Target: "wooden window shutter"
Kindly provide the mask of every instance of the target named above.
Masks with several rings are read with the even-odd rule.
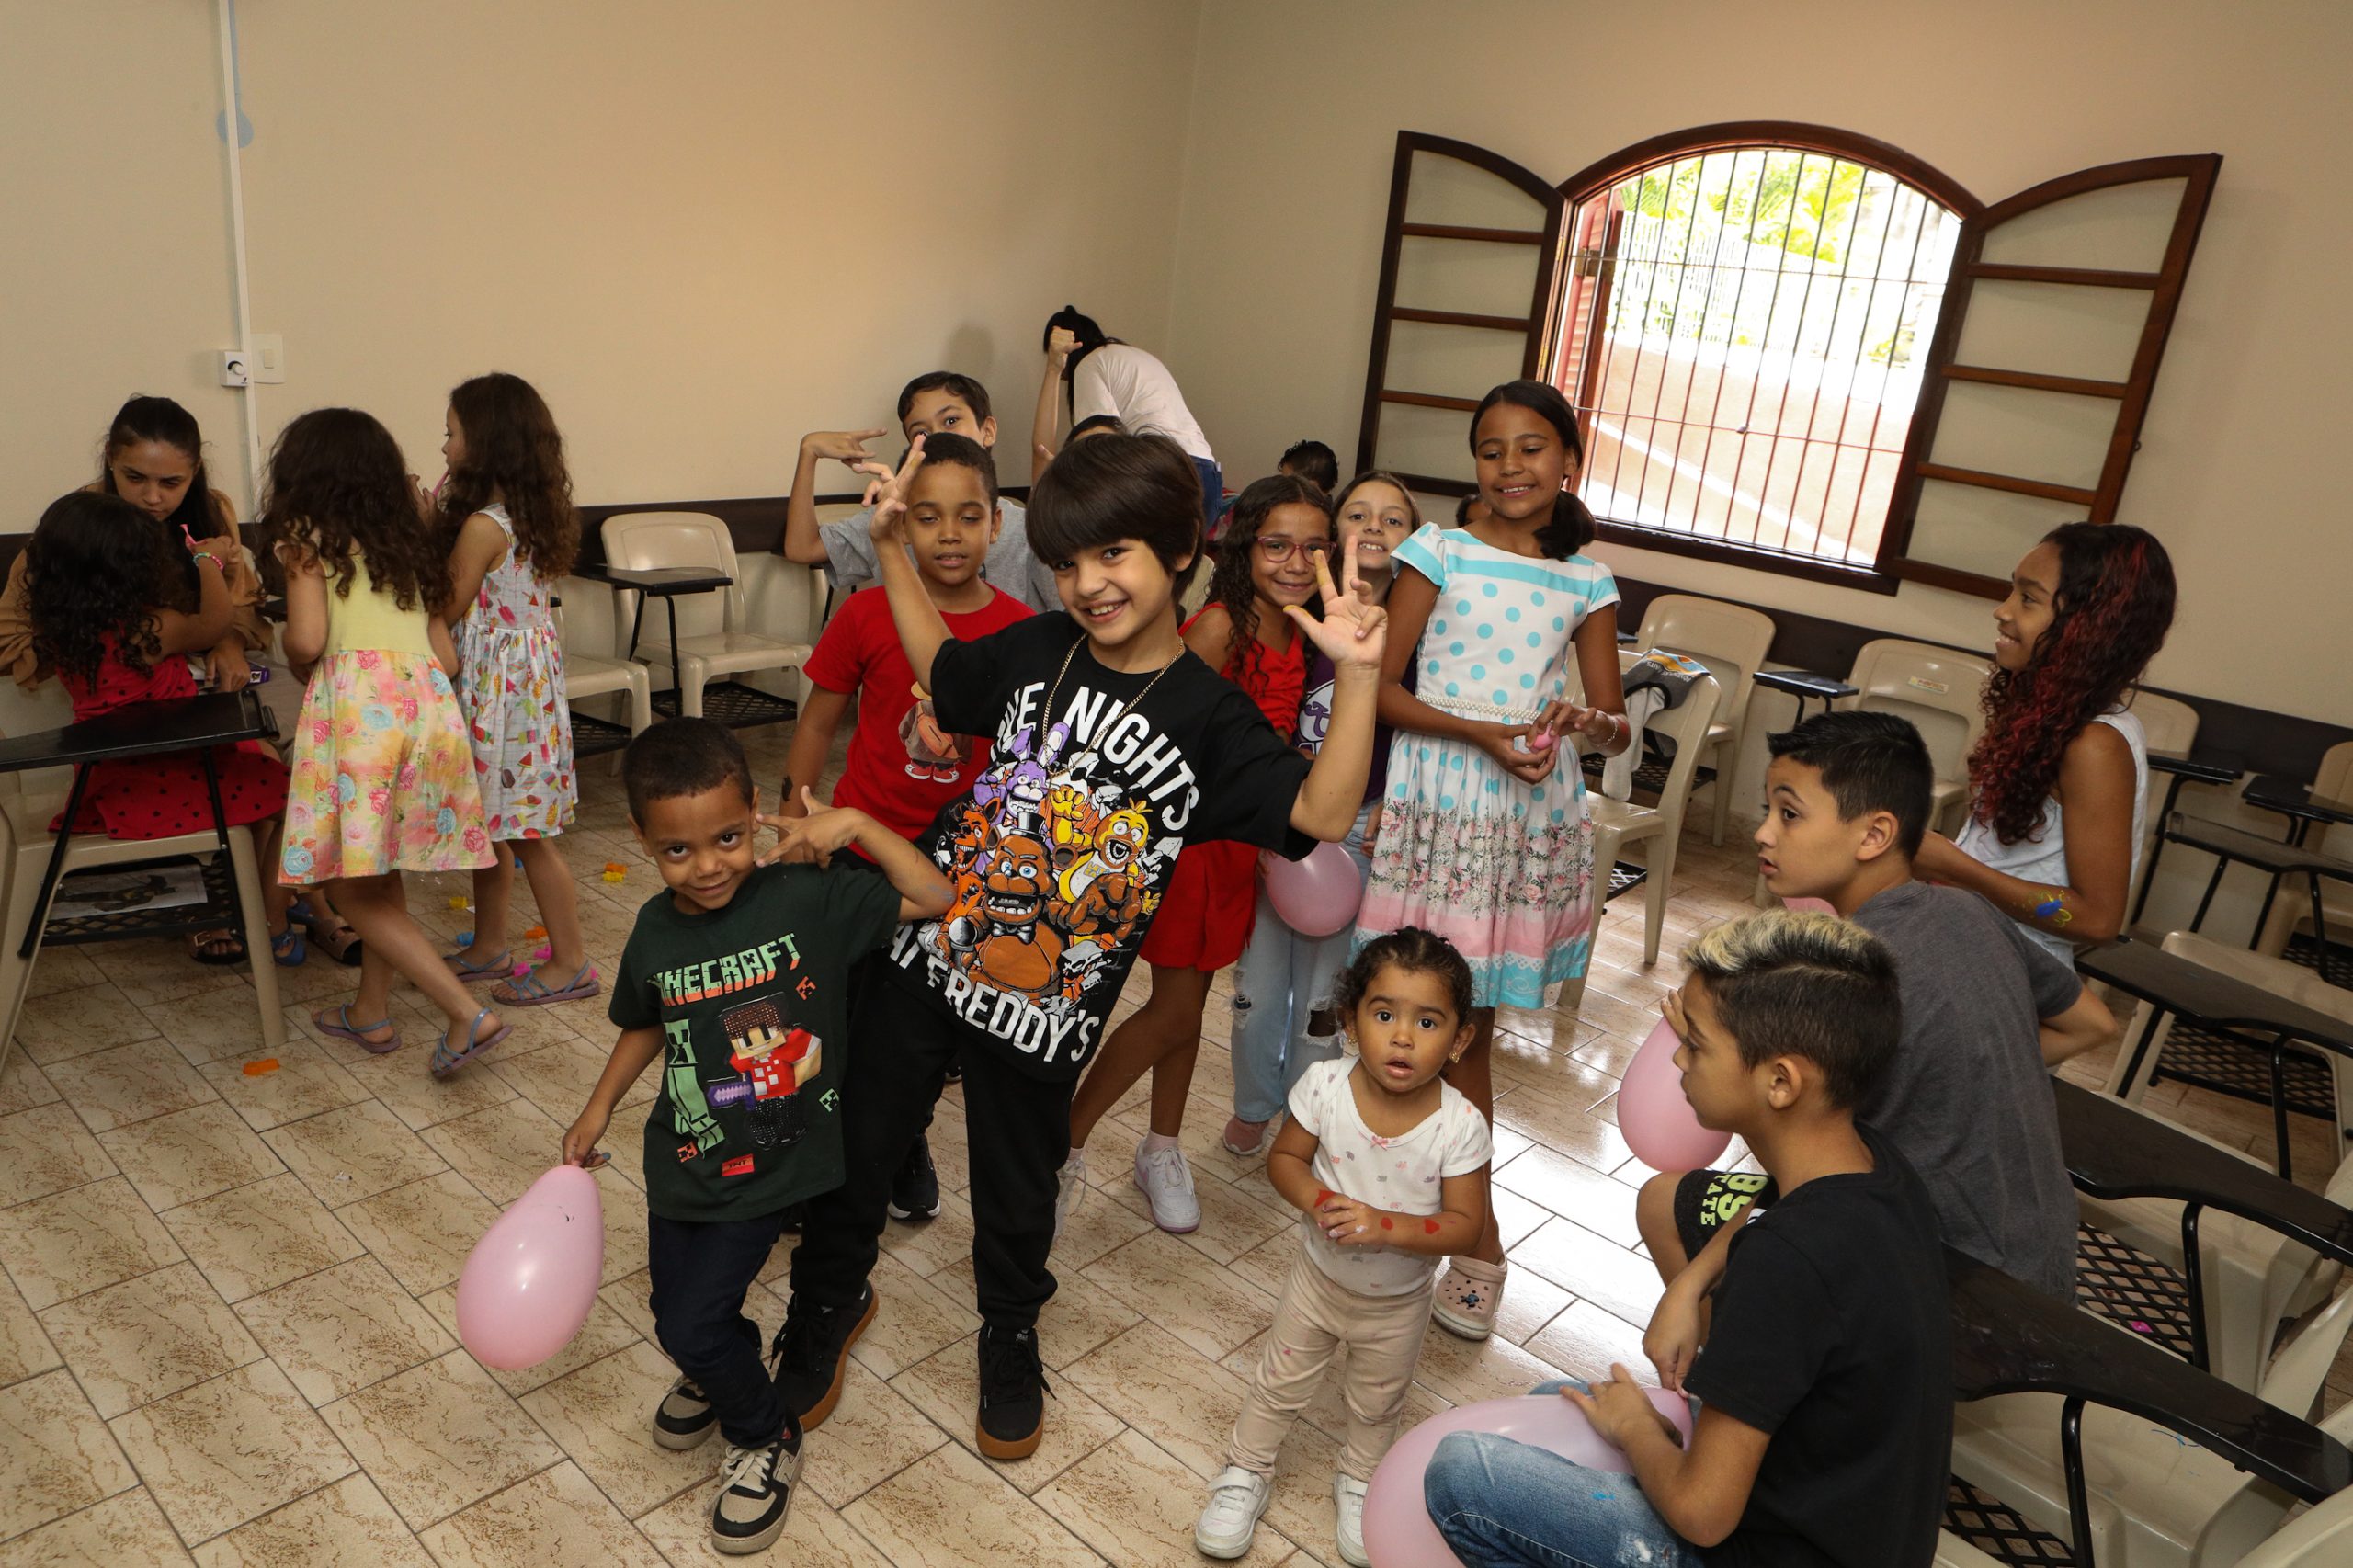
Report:
[[[1559,270],[1565,205],[1558,190],[1529,170],[1485,150],[1454,140],[1402,131],[1397,141],[1356,467],[1391,469],[1417,492],[1454,497],[1473,491],[1466,418],[1488,389],[1502,381],[1541,375]]]
[[[2069,520],[2114,521],[2222,158],[2207,154],[2135,160],[2078,172],[2029,189],[1964,220],[1905,449],[1880,568],[1906,579],[2000,598],[2016,561],[2050,528]]]

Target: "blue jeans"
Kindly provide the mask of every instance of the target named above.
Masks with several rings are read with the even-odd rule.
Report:
[[[1208,538],[1209,529],[1216,524],[1222,499],[1222,473],[1220,466],[1214,460],[1193,456],[1189,459],[1195,467],[1202,487],[1204,502],[1204,540]]]
[[[1441,1536],[1467,1568],[1704,1568],[1700,1552],[1671,1529],[1643,1496],[1633,1476],[1596,1471],[1543,1449],[1493,1434],[1457,1432],[1441,1438],[1424,1473],[1425,1504]],[[1532,1393],[1557,1393],[1561,1382],[1540,1384]]]
[[[790,1426],[791,1419],[762,1359],[760,1332],[743,1311],[747,1289],[766,1263],[781,1232],[783,1213],[779,1211],[739,1221],[682,1221],[649,1214],[650,1304],[654,1316],[658,1343],[673,1362],[704,1392],[728,1443],[742,1447],[762,1447]]]
[[[1347,961],[1353,933],[1347,926],[1322,939],[1301,936],[1281,921],[1261,888],[1252,936],[1240,960],[1233,986],[1229,1040],[1234,1081],[1234,1115],[1244,1121],[1263,1124],[1285,1108],[1290,1091],[1311,1063],[1340,1054],[1339,1033],[1308,1034],[1309,1014],[1329,1005],[1333,981]],[[1372,806],[1366,806],[1342,845],[1363,875],[1370,866],[1360,844]]]

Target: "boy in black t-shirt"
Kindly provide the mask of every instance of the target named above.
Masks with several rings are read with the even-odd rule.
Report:
[[[682,1372],[653,1415],[653,1437],[665,1448],[690,1449],[720,1429],[730,1445],[711,1521],[711,1546],[730,1555],[764,1551],[783,1530],[800,1460],[801,1431],[760,1358],[757,1327],[742,1313],[745,1292],[779,1236],[784,1209],[842,1181],[840,1094],[847,1040],[848,970],[857,959],[885,949],[901,921],[935,916],[948,905],[948,884],[912,845],[862,812],[832,810],[785,822],[760,816],[744,751],[728,730],[700,718],[657,723],[631,743],[623,763],[632,825],[666,886],[643,905],[620,962],[608,1015],[622,1032],[585,1108],[562,1141],[564,1162],[593,1167],[608,1159],[596,1146],[622,1096],[658,1056],[665,1070],[642,1134],[653,1307],[659,1343]],[[853,843],[874,859],[887,876],[828,874],[812,866]],[[804,863],[756,865],[754,837],[758,823],[780,829],[774,858]]]
[[[1901,1011],[1893,957],[1862,928],[1829,915],[1770,911],[1712,928],[1685,951],[1690,979],[1667,1005],[1685,1094],[1701,1124],[1742,1137],[1780,1188],[1780,1199],[1733,1235],[1712,1335],[1683,1383],[1699,1407],[1686,1448],[1621,1365],[1590,1389],[1563,1390],[1631,1460],[1635,1487],[1548,1451],[1490,1434],[1456,1433],[1442,1438],[1425,1474],[1426,1503],[1443,1537],[1472,1568],[1520,1563],[1643,1561],[1661,1568],[1926,1568],[1932,1561],[1949,1469],[1951,1394],[1949,1307],[1936,1216],[1920,1180],[1892,1144],[1851,1116],[1884,1070],[1900,1037]]]
[[[858,1004],[858,1049],[847,1068],[845,1184],[811,1204],[792,1267],[790,1306],[779,1340],[779,1388],[807,1427],[824,1421],[838,1399],[847,1351],[877,1307],[870,1283],[891,1178],[950,1062],[962,1068],[981,1335],[975,1448],[995,1460],[1029,1455],[1042,1437],[1044,1388],[1034,1323],[1056,1287],[1048,1265],[1074,1085],[1097,1048],[1182,844],[1191,839],[1237,839],[1295,857],[1351,829],[1369,768],[1385,617],[1320,571],[1323,619],[1289,611],[1337,670],[1327,737],[1313,762],[1283,740],[1249,698],[1185,649],[1173,608],[1198,554],[1203,509],[1193,461],[1165,438],[1110,434],[1069,446],[1032,489],[1029,542],[1053,572],[1064,614],[1043,614],[969,643],[951,637],[903,545],[904,492],[923,459],[919,441],[897,476],[873,464],[876,551],[898,635],[945,733],[993,736],[992,765],[968,795],[944,808],[926,844],[955,889],[946,915],[902,931]]]

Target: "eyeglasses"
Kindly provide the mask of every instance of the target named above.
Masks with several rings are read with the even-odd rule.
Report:
[[[1271,563],[1279,563],[1290,560],[1297,547],[1303,549],[1311,558],[1320,558],[1329,553],[1334,547],[1330,540],[1310,540],[1303,543],[1281,536],[1263,536],[1254,540],[1255,547],[1263,559]]]

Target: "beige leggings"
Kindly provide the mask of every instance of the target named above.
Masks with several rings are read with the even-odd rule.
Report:
[[[1298,1414],[1313,1400],[1336,1354],[1345,1346],[1347,1356],[1342,1389],[1349,1417],[1341,1464],[1342,1473],[1367,1482],[1394,1438],[1431,1309],[1431,1287],[1397,1297],[1360,1295],[1330,1279],[1302,1247],[1278,1308],[1256,1376],[1236,1419],[1231,1441],[1230,1463],[1258,1473],[1272,1473],[1279,1447]]]

